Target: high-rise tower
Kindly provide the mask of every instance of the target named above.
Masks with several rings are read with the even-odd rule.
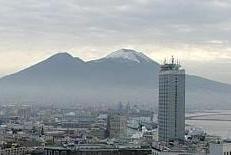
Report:
[[[161,69],[159,75],[159,101],[158,122],[159,126],[158,137],[159,141],[169,142],[170,141],[184,141],[185,129],[185,70],[181,68],[180,64],[179,63],[174,61],[173,57],[170,63],[165,62],[161,65]]]

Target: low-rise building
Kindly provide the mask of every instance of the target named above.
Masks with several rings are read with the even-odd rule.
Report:
[[[208,150],[204,145],[198,144],[188,144],[170,143],[166,143],[154,142],[152,148],[152,155],[209,155],[207,150]]]
[[[12,148],[0,149],[0,154],[3,155],[25,155],[27,151],[28,150],[24,147],[20,147],[18,148]]]
[[[107,135],[111,138],[122,138],[126,137],[127,133],[127,117],[123,115],[119,114],[116,114],[112,113],[114,114],[109,114],[108,118],[107,129],[109,135]]]
[[[209,145],[209,149],[210,155],[231,155],[231,141],[224,141],[222,142],[212,143]]]
[[[87,144],[83,145],[79,145],[72,148],[54,147],[46,147],[44,150],[44,154],[47,155],[151,155],[151,149],[134,148],[126,147],[128,146],[121,147],[117,147],[109,145],[95,144]]]

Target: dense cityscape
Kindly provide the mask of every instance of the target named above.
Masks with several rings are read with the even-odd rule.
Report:
[[[165,61],[161,66],[159,77],[159,110],[157,111],[140,106],[121,102],[113,106],[67,106],[60,107],[52,105],[47,106],[17,105],[1,105],[0,116],[1,124],[0,128],[1,146],[0,154],[7,155],[15,154],[20,155],[28,154],[35,155],[92,155],[147,155],[224,155],[229,155],[231,151],[231,141],[227,139],[222,139],[218,136],[207,134],[204,129],[185,124],[185,71],[181,67],[180,63],[172,58],[170,62]]]
[[[231,8],[231,0],[0,0],[0,155],[231,155]]]

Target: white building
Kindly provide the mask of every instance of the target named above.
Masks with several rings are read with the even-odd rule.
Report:
[[[184,141],[185,129],[185,70],[181,69],[181,66],[177,63],[174,62],[174,58],[172,58],[172,62],[171,63],[167,63],[165,62],[162,66],[161,64],[161,69],[159,75],[159,101],[158,122],[159,126],[158,137],[159,141],[166,141],[164,142],[173,141]]]
[[[209,155],[207,153],[203,152],[197,152],[193,153],[182,151],[161,151],[153,149],[152,151],[152,155]]]
[[[178,143],[177,141],[175,142],[166,143],[164,142],[153,142],[152,145],[152,155],[209,155],[208,152],[208,147],[207,149],[206,145],[202,145],[198,143],[199,144],[184,144]]]
[[[194,145],[193,147],[194,149],[191,149],[191,146],[183,146],[171,148],[172,147],[167,147],[163,145],[153,145],[152,154],[153,155],[231,155],[231,141],[225,141],[223,142],[211,143],[210,142],[209,147],[205,147],[201,145],[197,145],[195,150]]]
[[[212,143],[209,145],[209,149],[210,155],[231,155],[231,142],[221,142],[219,143]]]

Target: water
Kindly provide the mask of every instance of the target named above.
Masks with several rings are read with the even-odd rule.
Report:
[[[185,115],[187,116],[197,116],[193,118],[196,119],[203,119],[201,120],[186,120],[186,124],[188,124],[195,127],[201,127],[206,130],[207,133],[211,135],[214,135],[219,136],[222,138],[231,138],[231,111],[229,110],[221,110],[219,111],[208,111],[201,113],[193,113]],[[219,120],[216,120],[217,119]]]

